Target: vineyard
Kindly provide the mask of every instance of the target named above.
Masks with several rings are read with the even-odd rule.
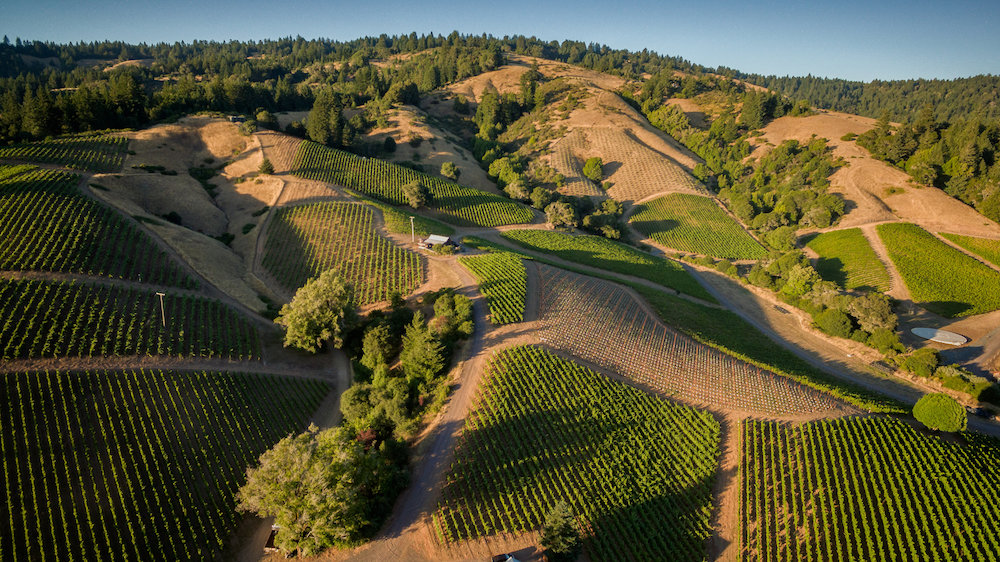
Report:
[[[489,302],[491,323],[499,325],[520,322],[524,319],[527,275],[525,267],[520,256],[507,252],[459,258],[459,262],[471,271],[479,282],[479,289]]]
[[[453,235],[455,231],[452,227],[433,219],[404,212],[392,206],[363,196],[350,190],[346,190],[351,196],[380,211],[382,214],[386,230],[391,233],[412,235],[424,237],[434,234],[449,236]]]
[[[630,293],[613,284],[539,265],[540,293],[538,336],[543,342],[629,379],[657,393],[712,407],[772,415],[788,415],[804,413],[829,413],[844,409],[843,405],[831,397],[786,378],[756,367],[691,339],[665,326],[650,315]]]
[[[992,311],[1000,308],[1000,273],[943,242],[916,225],[905,223],[878,224],[877,231],[887,248],[890,256],[915,301],[928,310],[946,317],[968,316]]]
[[[157,284],[194,288],[198,284],[180,269],[178,265],[143,232],[120,215],[82,194],[77,188],[78,176],[56,171],[0,166],[0,231],[0,270],[38,270],[68,272],[121,278]]]
[[[849,290],[860,289],[884,292],[890,290],[890,278],[887,270],[859,228],[849,229],[820,233],[807,242],[807,246],[820,256],[816,268],[823,279],[833,282]]]
[[[582,149],[585,141],[577,140],[585,134],[579,129],[573,131],[559,140],[553,147],[549,162],[553,169],[564,176],[564,185],[557,190],[562,194],[574,196],[590,196],[603,197],[607,195],[603,189],[590,180],[583,176],[582,170],[583,166],[581,159],[574,154],[574,148],[578,150]]]
[[[516,532],[538,529],[547,511],[559,500],[567,500],[578,519],[590,560],[705,560],[719,433],[718,423],[707,413],[668,402],[607,378],[534,346],[508,348],[492,356],[476,406],[470,412],[433,521],[440,541],[451,542],[505,531]]]
[[[184,295],[168,295],[164,298],[165,328],[161,314],[159,297],[153,292],[102,285],[84,285],[28,280],[0,281],[0,349],[3,359],[73,356],[80,357],[151,355],[172,355],[182,357],[220,357],[232,359],[258,359],[261,353],[259,339],[254,327],[233,310],[217,301]]]
[[[793,427],[772,422],[746,421],[744,427],[742,542],[744,561],[898,560],[903,561],[954,560],[1000,560],[1000,541],[994,531],[1000,512],[996,499],[1000,494],[1000,443],[992,439],[967,435],[968,444],[957,444],[923,432],[896,418],[871,417],[818,421]]]
[[[767,255],[766,249],[758,242],[735,220],[719,207],[713,199],[709,197],[677,193],[664,196],[640,205],[630,220],[639,231],[666,247],[682,251],[720,258],[747,260],[760,259]]]
[[[996,266],[1000,267],[1000,240],[994,239],[970,237],[953,234],[940,233],[941,236],[970,252],[979,256],[988,262]]]
[[[502,232],[501,236],[527,249],[550,254],[562,259],[622,274],[635,276],[710,302],[715,302],[714,298],[689,274],[676,262],[648,254],[620,243],[596,236],[576,236],[556,231],[536,230],[512,230]]]
[[[128,139],[120,134],[83,133],[43,141],[0,147],[0,159],[6,159],[40,163],[56,164],[70,168],[96,172],[114,172],[121,168],[128,145]]]
[[[329,269],[335,269],[354,286],[356,302],[360,305],[388,300],[392,293],[409,294],[423,282],[424,274],[420,259],[417,255],[397,246],[376,231],[371,210],[362,204],[352,203],[320,202],[281,208],[276,211],[268,227],[262,265],[289,291],[293,292],[312,278]]]
[[[248,466],[266,449],[290,432],[299,431],[330,389],[326,383],[252,374],[128,371],[67,373],[51,372],[0,374],[0,447],[5,509],[0,512],[0,560],[209,560],[219,558],[239,520],[233,499]]]
[[[364,194],[395,205],[407,205],[407,199],[403,192],[403,186],[410,182],[419,181],[429,189],[431,196],[430,206],[444,214],[450,221],[461,226],[473,225],[487,227],[532,222],[534,215],[530,208],[497,195],[459,185],[449,181],[381,160],[359,156],[307,141],[301,143],[295,157],[293,170],[296,175],[305,178],[334,184],[357,190]]]

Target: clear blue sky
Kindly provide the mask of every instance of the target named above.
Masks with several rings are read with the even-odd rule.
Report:
[[[71,42],[107,39],[149,43],[178,41],[276,38],[284,36],[323,37],[346,40],[368,35],[419,32],[507,35],[534,35],[546,41],[571,39],[636,50],[647,49],[678,56],[709,67],[721,65],[752,73],[826,76],[858,80],[914,78],[950,78],[984,74],[1000,74],[1000,0],[829,1],[823,2],[688,0],[684,2],[641,0],[626,2],[583,0],[572,1],[516,0],[486,2],[446,0],[435,2],[385,0],[292,2],[251,0],[146,2],[141,0],[6,0],[0,14],[0,32],[14,38]]]

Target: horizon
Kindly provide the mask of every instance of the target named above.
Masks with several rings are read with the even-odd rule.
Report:
[[[155,7],[108,0],[68,5],[56,0],[42,0],[30,3],[17,1],[7,9],[6,26],[0,31],[12,40],[52,42],[59,44],[101,41],[150,44],[204,41],[259,41],[293,37],[345,41],[382,35],[426,34],[445,35],[457,30],[461,35],[534,36],[544,41],[578,41],[633,51],[647,49],[709,68],[724,67],[748,74],[783,76],[810,76],[854,81],[935,79],[948,80],[1000,73],[1000,36],[993,31],[1000,22],[1000,4],[967,0],[946,5],[928,2],[904,3],[898,0],[876,6],[855,2],[818,6],[786,15],[787,7],[773,2],[751,7],[720,0],[706,4],[669,6],[643,0],[634,2],[607,19],[607,6],[590,0],[575,3],[531,4],[520,0],[492,6],[472,6],[446,1],[415,13],[409,5],[394,1],[382,6],[352,6],[350,18],[338,18],[338,5],[323,5],[311,0],[273,12],[273,6],[259,1],[207,6],[186,1],[172,5],[169,13],[158,14]],[[120,14],[116,19],[107,18],[108,11]],[[315,17],[301,17],[302,12],[313,13]]]

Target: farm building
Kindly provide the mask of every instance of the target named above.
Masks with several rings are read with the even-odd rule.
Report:
[[[457,250],[460,246],[449,237],[437,235],[431,235],[419,242],[418,246],[423,249],[432,249],[438,245],[447,245],[452,247]]]

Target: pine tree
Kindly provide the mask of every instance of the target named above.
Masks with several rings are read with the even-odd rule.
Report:
[[[546,549],[547,559],[555,562],[570,561],[575,560],[581,549],[581,543],[578,528],[570,508],[565,501],[559,501],[548,513],[541,531],[540,545]]]

